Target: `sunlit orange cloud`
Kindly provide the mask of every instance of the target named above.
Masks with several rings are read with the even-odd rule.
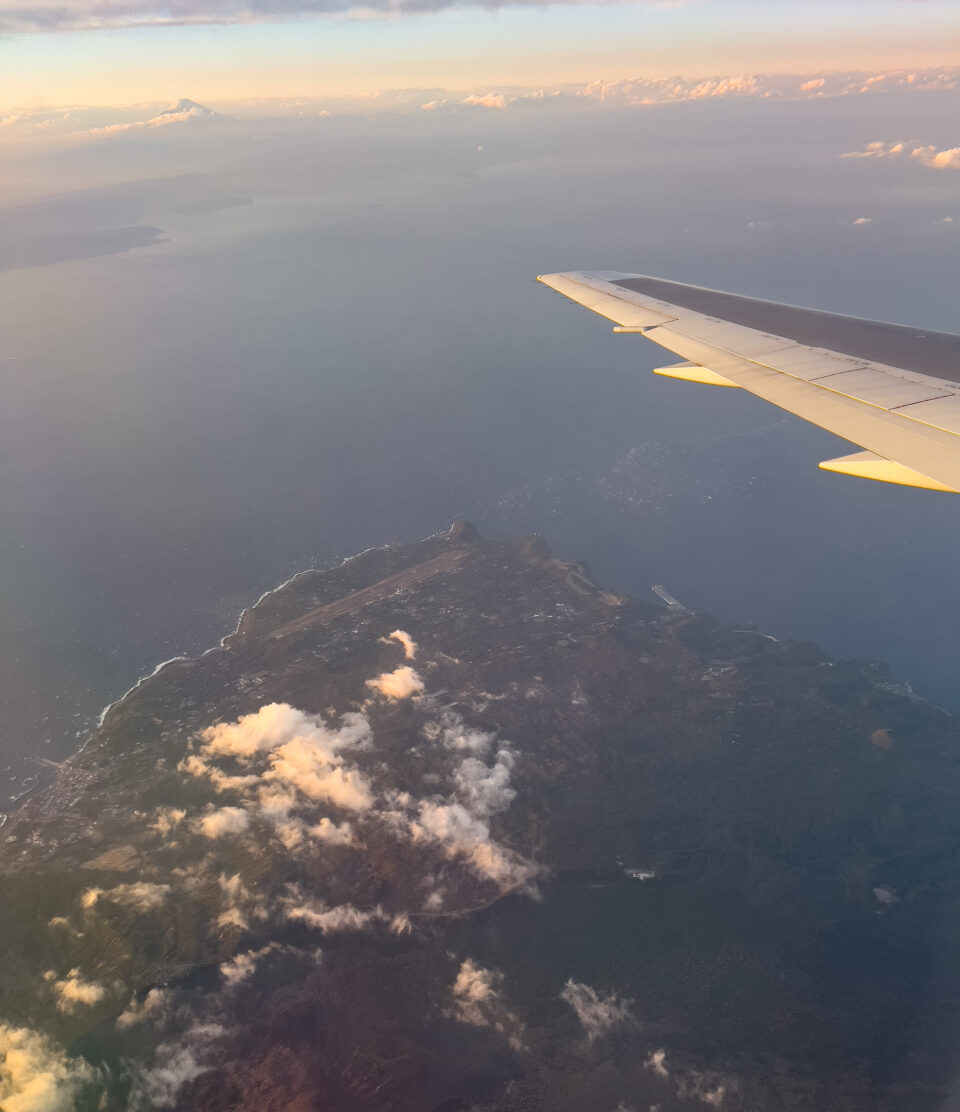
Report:
[[[189,97],[221,104],[250,98],[354,95],[386,88],[434,88],[481,91],[498,86],[552,86],[634,76],[703,76],[720,74],[923,68],[960,64],[953,6],[931,0],[921,4],[878,0],[875,11],[889,14],[863,26],[863,4],[786,0],[782,3],[694,3],[684,7],[619,4],[489,9],[459,8],[391,18],[361,19],[338,16],[233,26],[154,28],[131,31],[17,35],[0,42],[0,105],[85,104],[121,105]]]

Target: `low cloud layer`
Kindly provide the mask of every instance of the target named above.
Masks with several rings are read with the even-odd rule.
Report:
[[[840,157],[847,159],[885,159],[889,160],[902,159],[913,159],[922,166],[933,169],[960,169],[960,146],[949,148],[939,148],[935,146],[914,141],[874,141],[869,143],[861,150],[843,153]]]
[[[0,1107],[6,1112],[71,1112],[80,1091],[94,1076],[94,1071],[81,1059],[70,1059],[45,1036],[28,1028],[0,1025]]]

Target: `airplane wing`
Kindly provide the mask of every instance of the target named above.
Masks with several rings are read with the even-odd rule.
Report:
[[[960,336],[822,312],[634,274],[604,271],[543,274],[537,280],[616,323],[615,332],[641,335],[682,358],[678,364],[656,368],[654,373],[689,381],[742,388],[865,449],[819,464],[825,470],[927,489],[960,493]]]

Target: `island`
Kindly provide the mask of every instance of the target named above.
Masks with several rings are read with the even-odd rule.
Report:
[[[612,594],[595,585],[586,566],[555,558],[540,537],[490,541],[462,522],[419,543],[370,550],[332,569],[303,572],[244,612],[235,632],[198,658],[169,661],[108,709],[88,743],[12,814],[0,835],[0,1106],[7,1112],[145,1109],[263,1112],[562,1112],[694,1109],[913,1112],[944,1107],[953,1090],[960,1035],[960,720],[915,696],[882,665],[834,660],[812,645],[780,640],[684,609]]]

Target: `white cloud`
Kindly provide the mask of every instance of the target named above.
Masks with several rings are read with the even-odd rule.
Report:
[[[517,751],[491,733],[467,726],[460,715],[448,709],[436,713],[429,701],[419,704],[427,714],[438,713],[422,727],[423,737],[448,758],[447,777],[435,772],[435,783],[449,782],[451,794],[417,799],[411,792],[376,791],[372,778],[343,759],[346,752],[367,748],[374,741],[368,719],[360,713],[344,715],[338,728],[285,704],[271,704],[234,722],[220,723],[201,732],[199,750],[180,762],[181,771],[217,784],[219,774],[234,776],[217,762],[228,762],[230,771],[240,765],[243,783],[237,787],[244,806],[211,809],[192,820],[191,827],[211,838],[245,831],[254,819],[268,823],[289,853],[315,852],[322,846],[363,848],[364,828],[377,825],[391,837],[434,843],[448,859],[462,859],[479,878],[493,882],[505,891],[531,885],[539,871],[534,864],[494,839],[490,819],[508,808],[517,794],[511,782]],[[423,689],[423,681],[408,664],[371,682],[392,698]],[[221,912],[221,925],[244,922],[251,908],[232,904]],[[356,816],[354,821],[339,821],[317,810],[324,803]],[[330,908],[308,908],[299,917],[331,923]],[[408,655],[417,649],[405,631],[397,630],[391,635]]]
[[[175,829],[183,820],[186,816],[186,810],[170,807],[158,809],[153,822],[149,824],[149,829],[154,830],[165,837]]]
[[[337,825],[325,817],[307,829],[309,836],[327,844],[338,845],[354,845],[354,835],[351,825],[346,822]]]
[[[324,933],[351,931],[362,931],[375,922],[389,922],[390,918],[378,907],[371,910],[362,910],[350,904],[341,905],[331,908],[322,902],[304,898],[297,892],[286,902],[285,919],[301,922]]]
[[[162,905],[170,890],[170,885],[144,882],[135,882],[128,884],[123,884],[107,890],[96,888],[86,889],[81,898],[81,906],[86,910],[92,909],[101,899],[142,912],[152,910]]]
[[[365,745],[370,739],[370,725],[364,715],[354,712],[343,715],[341,729],[331,729],[320,715],[309,715],[286,703],[271,703],[262,707],[256,712],[245,715],[235,722],[219,723],[204,730],[201,735],[203,742],[202,750],[206,757],[229,756],[248,761],[254,757],[277,749],[293,740],[308,741],[319,751],[327,754],[331,760],[340,750]]]
[[[194,823],[194,829],[205,837],[213,839],[226,835],[234,835],[243,833],[249,828],[250,817],[247,811],[239,807],[224,807],[205,814]]]
[[[53,988],[57,998],[57,1009],[64,1013],[71,1014],[83,1006],[92,1006],[101,1001],[106,993],[103,986],[94,982],[83,981],[78,968],[73,968],[67,974],[65,978],[53,981]]]
[[[298,953],[294,948],[275,942],[271,942],[260,948],[236,955],[232,960],[221,963],[219,971],[223,980],[227,986],[232,987],[249,979],[255,971],[259,963],[264,957],[276,953]]]
[[[146,1020],[155,1018],[163,1014],[169,1001],[169,994],[167,990],[154,988],[147,993],[143,1000],[139,1001],[134,997],[116,1020],[116,1027],[126,1029]]]
[[[459,802],[447,803],[426,800],[420,802],[418,818],[411,822],[410,830],[414,840],[431,840],[439,843],[448,857],[463,857],[481,877],[493,881],[504,889],[529,884],[538,873],[537,868],[506,847],[501,847],[492,839],[489,824],[473,815]]]
[[[271,703],[235,721],[206,728],[200,735],[200,751],[188,755],[177,767],[186,774],[208,780],[217,791],[232,789],[243,797],[244,807],[225,807],[203,815],[193,821],[192,828],[208,837],[245,833],[254,818],[269,824],[287,851],[294,852],[309,842],[343,846],[355,844],[352,825],[315,813],[321,802],[356,814],[372,810],[376,798],[369,777],[344,761],[344,751],[367,748],[373,737],[366,716],[353,711],[342,716],[339,727],[328,725],[321,716],[307,714],[287,704]],[[243,768],[242,774],[226,772],[216,761]]]
[[[894,142],[872,141],[861,150],[846,152],[839,157],[847,159],[888,159],[911,158],[926,167],[936,169],[960,169],[960,147],[940,149],[932,145],[924,145],[915,141],[898,141]]]
[[[453,796],[424,799],[415,802],[415,814],[407,818],[407,828],[415,841],[435,841],[448,857],[464,859],[480,877],[492,881],[505,890],[531,884],[538,873],[537,867],[507,847],[499,845],[492,836],[489,819],[509,806],[517,794],[510,784],[517,753],[506,743],[500,744],[492,766],[479,758],[489,752],[494,740],[493,734],[467,727],[460,715],[448,710],[424,726],[424,735],[454,755],[467,754],[450,770],[455,792]]]
[[[424,689],[424,684],[422,679],[412,667],[406,665],[399,667],[392,672],[384,673],[373,679],[367,681],[367,685],[391,700],[400,700],[421,693]]]
[[[873,222],[871,217],[859,217],[854,220],[853,223],[855,226],[860,225],[867,225]]]
[[[168,1108],[174,1106],[182,1088],[201,1074],[210,1069],[216,1042],[225,1033],[222,1026],[212,1023],[195,1025],[175,1042],[160,1044],[154,1065],[136,1078],[131,1096],[131,1104],[135,1107]]]
[[[264,780],[276,781],[283,786],[297,790],[310,799],[326,801],[347,810],[364,812],[373,806],[373,794],[368,779],[358,770],[344,768],[338,759],[332,758],[327,748],[317,746],[311,739],[297,737],[281,746],[270,757],[271,767],[263,776]]]
[[[593,988],[583,983],[575,982],[570,978],[560,994],[561,998],[571,1006],[584,1029],[587,1039],[591,1043],[615,1025],[630,1018],[629,1002],[621,1000],[614,994],[603,997]]]
[[[646,1068],[663,1078],[668,1078],[670,1075],[665,1063],[666,1054],[664,1049],[660,1049],[651,1053],[645,1063]]]
[[[460,715],[448,710],[443,712],[439,721],[429,722],[424,728],[424,734],[431,740],[440,740],[445,748],[454,752],[465,751],[477,756],[483,756],[488,752],[494,740],[493,734],[467,726]]]
[[[523,1025],[514,1013],[509,1010],[501,998],[500,991],[504,975],[499,971],[486,968],[467,958],[461,965],[451,990],[453,1001],[452,1016],[460,1021],[474,1026],[491,1027],[505,1035],[514,1049],[522,1049]]]
[[[516,796],[516,791],[510,786],[511,774],[516,760],[513,753],[508,747],[502,747],[498,750],[494,766],[489,766],[477,758],[469,757],[463,760],[455,771],[454,776],[459,796],[473,814],[486,817],[506,809]]]
[[[233,927],[239,930],[245,930],[248,926],[248,922],[246,917],[241,910],[235,907],[230,907],[218,914],[216,921],[217,927],[222,929],[228,927]]]
[[[732,1083],[724,1080],[716,1073],[693,1070],[687,1073],[676,1075],[675,1086],[678,1097],[685,1100],[696,1100],[711,1107],[721,1108],[725,1096]],[[644,1063],[647,1069],[664,1079],[670,1079],[672,1075],[665,1062],[666,1052],[661,1048],[651,1053]]]
[[[695,1099],[708,1106],[718,1108],[722,1106],[728,1086],[714,1074],[691,1071],[691,1073],[680,1079],[677,1084],[677,1095],[682,1099]]]
[[[44,1035],[28,1028],[0,1025],[0,1106],[4,1112],[72,1112],[81,1088],[96,1076],[90,1066],[81,1059],[70,1059]]]
[[[93,909],[103,893],[103,889],[92,887],[84,891],[81,896],[81,907],[85,910]]]
[[[676,77],[652,79],[637,77],[611,81],[595,81],[581,88],[575,95],[611,105],[642,106],[670,102],[712,99],[800,100],[877,93],[893,90],[950,89],[957,87],[960,71],[952,68],[947,70],[931,70],[913,74],[893,73],[873,74],[833,72],[820,75],[754,74],[712,77],[704,79]]]
[[[418,646],[409,634],[403,630],[397,629],[388,635],[388,639],[396,641],[403,647],[405,658],[411,660],[415,658]]]
[[[937,169],[949,168],[960,169],[960,146],[948,149],[938,149],[932,146],[916,148],[910,155],[917,159],[925,166]]]
[[[197,754],[190,754],[180,763],[179,770],[186,772],[196,777],[208,777],[211,783],[217,792],[242,790],[258,782],[258,776],[254,774],[231,775],[212,765]]]
[[[462,1021],[473,1025],[484,1026],[489,1023],[489,1005],[497,1000],[499,985],[503,978],[503,974],[478,965],[467,958],[461,965],[452,989],[457,1015]]]

